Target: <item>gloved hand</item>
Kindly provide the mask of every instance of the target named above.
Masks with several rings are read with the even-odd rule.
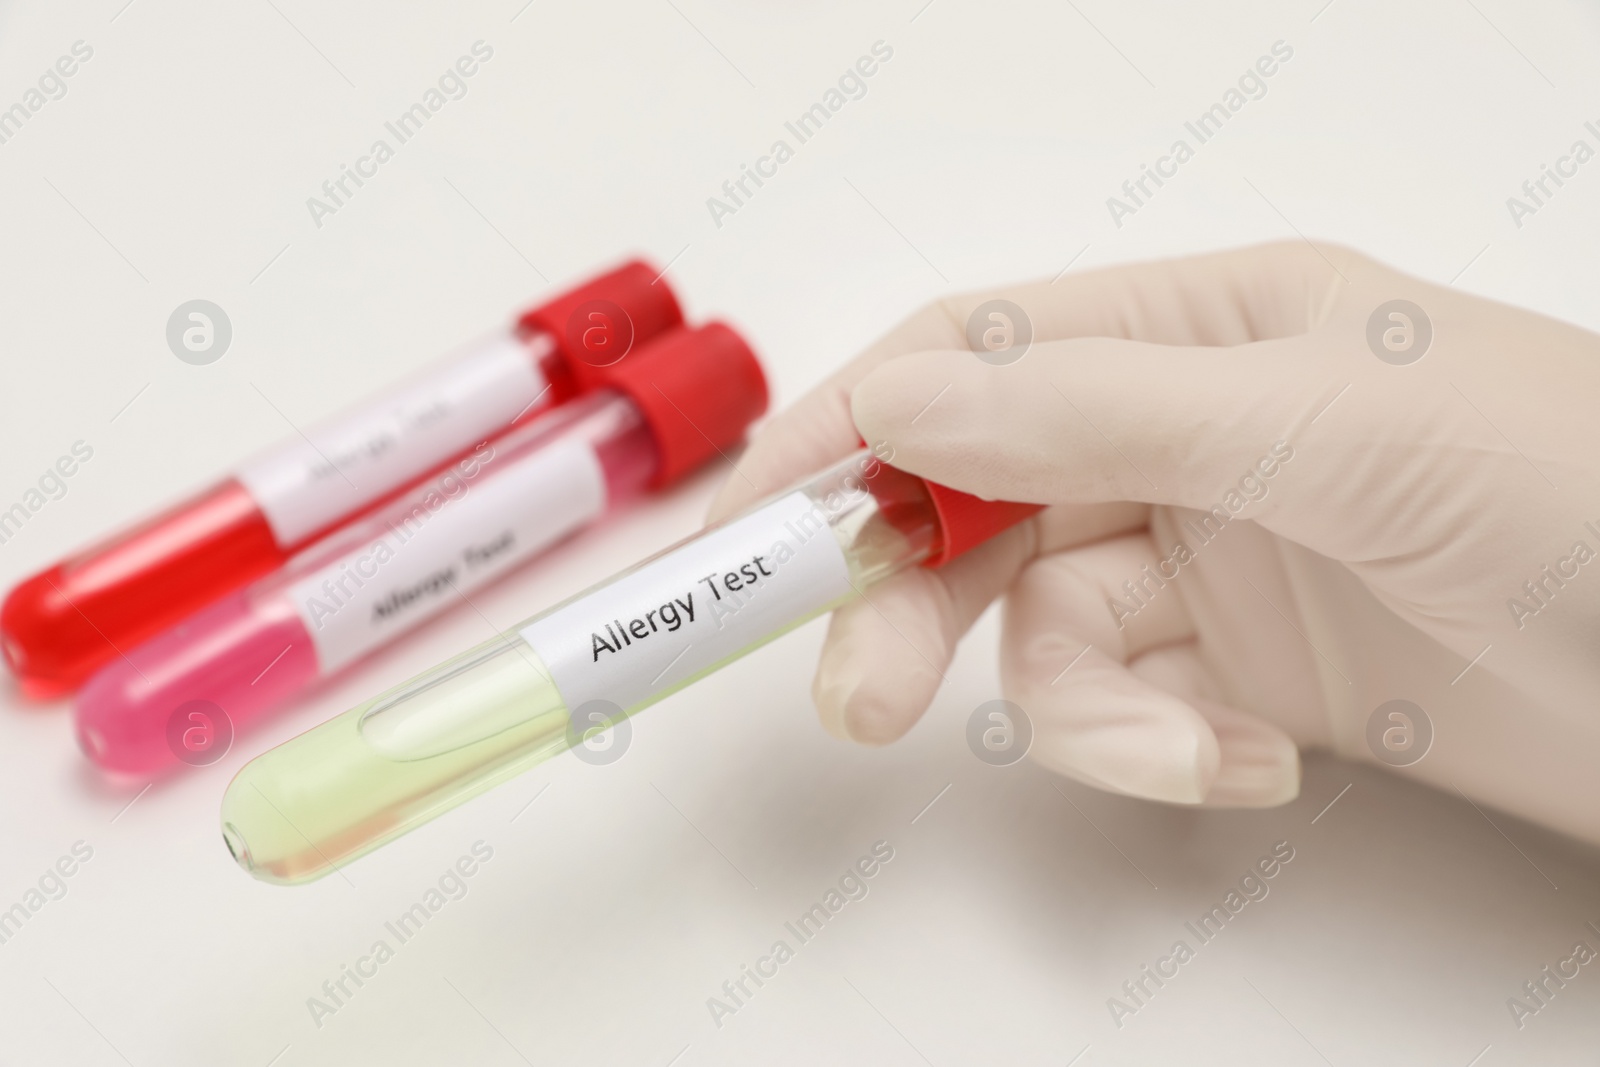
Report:
[[[862,438],[892,447],[894,465],[969,493],[1054,506],[937,572],[920,568],[889,579],[834,615],[813,689],[824,726],[839,737],[884,744],[906,733],[934,699],[959,638],[993,599],[1005,595],[1000,669],[1005,696],[1027,711],[1036,732],[1030,756],[1057,772],[1112,791],[1181,804],[1269,807],[1298,795],[1300,747],[1320,746],[1357,759],[1411,764],[1400,773],[1600,843],[1600,416],[1600,337],[1569,325],[1401,275],[1345,248],[1294,243],[1063,276],[1058,282],[944,299],[915,314],[761,431],[712,506],[719,518],[851,452]],[[1016,362],[994,366],[968,348],[968,316],[997,296],[1023,308],[1035,339]],[[1373,712],[1395,698],[1414,702],[1423,718],[1393,719]]]

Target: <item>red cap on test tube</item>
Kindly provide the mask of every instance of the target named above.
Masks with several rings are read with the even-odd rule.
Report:
[[[653,346],[649,359],[624,361],[613,368],[607,384],[629,396],[644,414],[657,443],[661,460],[651,486],[663,486],[717,455],[742,438],[746,426],[767,409],[768,393],[764,374],[753,352],[736,332],[722,323],[711,323],[693,331],[681,330],[662,338]]]
[[[932,482],[925,482],[936,515],[942,536],[936,551],[921,564],[927,567],[939,567],[1044,509],[1042,505],[1004,501],[987,500]]]

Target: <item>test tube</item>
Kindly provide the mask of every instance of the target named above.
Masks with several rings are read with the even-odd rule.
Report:
[[[611,387],[580,398],[487,443],[441,475],[330,538],[280,573],[226,598],[109,664],[78,694],[76,729],[85,754],[107,770],[143,775],[216,756],[209,746],[246,728],[305,688],[439,613],[641,490],[666,486],[742,437],[746,428],[765,408],[767,393],[760,365],[738,334],[723,324],[676,329],[631,352],[611,373]]]
[[[279,568],[303,547],[518,420],[529,418],[599,384],[605,365],[616,361],[630,347],[682,322],[681,309],[663,280],[647,265],[636,260],[527,312],[510,326],[464,346],[429,371],[248,462],[224,482],[19,583],[0,607],[0,650],[27,694],[43,698],[74,689],[102,664],[223,596]]]
[[[831,610],[886,576],[918,564],[936,566],[1039,510],[1035,505],[984,501],[902,472],[883,461],[883,449],[865,449],[801,485],[697,534],[506,632],[250,761],[228,786],[221,808],[223,838],[238,864],[262,881],[293,885],[318,878],[605,729],[821,613]]]

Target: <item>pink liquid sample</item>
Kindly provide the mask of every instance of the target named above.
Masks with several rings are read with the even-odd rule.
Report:
[[[140,775],[171,768],[186,756],[183,727],[169,728],[190,702],[205,701],[221,710],[237,735],[306,687],[462,600],[462,592],[518,564],[643,489],[657,473],[659,452],[643,414],[629,397],[605,390],[544,415],[484,446],[466,461],[290,563],[284,571],[230,596],[114,660],[82,690],[76,706],[76,725],[81,747],[94,762],[109,770]],[[383,582],[416,572],[424,560],[426,574],[390,589]]]

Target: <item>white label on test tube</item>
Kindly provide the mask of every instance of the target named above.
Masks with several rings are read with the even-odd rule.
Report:
[[[520,633],[548,668],[569,711],[598,699],[628,710],[767,639],[846,596],[851,590],[847,561],[822,508],[802,492],[794,492],[694,540],[599,589],[529,624]]]
[[[411,498],[409,513],[396,509],[388,532],[292,584],[288,592],[314,645],[324,673],[330,673],[446,607],[462,602],[460,597],[600,515],[606,506],[606,480],[597,456],[586,443],[574,441],[543,447],[497,470],[491,458],[475,479],[445,478]]]
[[[531,344],[505,332],[471,343],[435,371],[362,405],[344,416],[247,463],[236,475],[258,504],[280,546],[289,547],[337,519],[381,497],[509,424],[538,398],[548,384],[536,365],[553,342],[540,335]]]

